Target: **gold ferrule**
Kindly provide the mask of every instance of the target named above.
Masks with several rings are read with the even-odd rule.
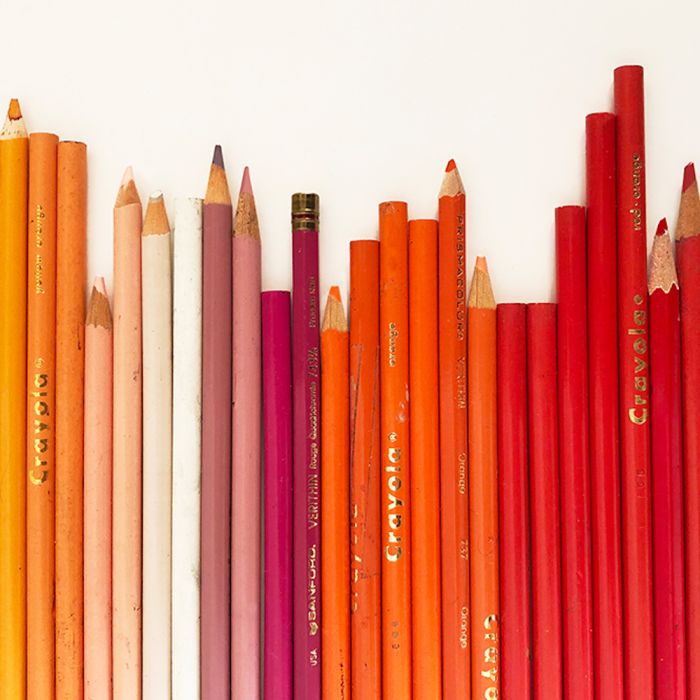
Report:
[[[302,229],[317,230],[319,222],[319,198],[317,194],[313,193],[295,193],[292,197],[292,225],[295,230]]]

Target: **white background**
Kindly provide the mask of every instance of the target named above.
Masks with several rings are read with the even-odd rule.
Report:
[[[695,0],[664,2],[530,0],[523,2],[330,0],[278,2],[124,0],[109,4],[93,0],[3,2],[0,47],[0,99],[20,98],[29,130],[57,131],[62,137],[87,141],[90,173],[89,273],[104,274],[111,286],[112,206],[124,167],[132,164],[143,200],[153,189],[163,189],[170,207],[175,196],[203,196],[213,144],[221,142],[234,198],[244,165],[249,164],[262,227],[265,288],[289,287],[291,278],[289,221],[290,193],[316,190],[322,201],[321,276],[324,290],[336,281],[347,291],[349,239],[376,236],[377,203],[389,199],[407,199],[411,217],[433,217],[444,165],[454,156],[467,189],[470,268],[475,254],[487,254],[499,301],[551,300],[553,292],[553,207],[583,201],[584,115],[611,108],[613,67],[625,63],[642,63],[646,68],[649,230],[663,214],[674,227],[684,163],[700,156],[700,4]]]

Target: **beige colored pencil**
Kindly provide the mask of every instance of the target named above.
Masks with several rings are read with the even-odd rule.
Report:
[[[170,614],[171,572],[172,397],[172,293],[171,234],[162,193],[157,192],[150,197],[145,216],[142,237],[143,384],[143,696],[144,700],[159,700],[170,697],[170,656],[171,622]]]
[[[114,336],[113,433],[112,595],[113,692],[115,698],[139,699],[141,695],[141,589],[142,461],[142,386],[141,261],[142,207],[130,167],[123,176],[114,208],[114,269],[113,330]]]
[[[112,647],[111,570],[112,428],[112,366],[113,350],[112,317],[103,278],[99,277],[94,282],[88,307],[85,334],[84,505],[84,662],[85,700],[98,700],[111,697],[112,688],[111,677]]]

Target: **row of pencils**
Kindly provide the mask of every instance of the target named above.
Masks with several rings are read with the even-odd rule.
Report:
[[[247,167],[233,207],[220,146],[215,148],[205,197],[176,200],[172,231],[162,193],[151,195],[144,213],[131,168],[124,173],[114,208],[113,303],[100,277],[86,296],[87,158],[85,145],[45,133],[27,134],[18,102],[12,100],[0,139],[0,699],[34,699],[304,699],[671,699],[700,698],[700,199],[692,164],[684,172],[674,251],[665,220],[659,224],[647,268],[643,70],[625,65],[614,72],[614,111],[586,117],[586,206],[562,206],[555,210],[557,303],[497,304],[484,258],[478,257],[468,285],[465,189],[454,161],[448,162],[439,194],[437,220],[409,220],[405,201],[379,205],[379,238],[351,241],[348,314],[336,286],[320,311],[318,195],[292,196],[292,291],[261,291],[261,235]]]

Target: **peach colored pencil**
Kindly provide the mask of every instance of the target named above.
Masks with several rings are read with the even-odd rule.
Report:
[[[111,564],[112,434],[112,357],[113,351],[112,318],[104,280],[99,276],[94,282],[88,307],[85,334],[84,502],[84,536],[84,660],[85,700],[100,700],[111,697],[112,688],[111,677],[112,646],[111,639]]]
[[[115,698],[139,699],[141,695],[141,601],[142,443],[142,373],[141,356],[142,334],[141,311],[141,249],[142,207],[130,167],[123,176],[114,208],[114,326],[113,438],[112,597],[113,688]]]

